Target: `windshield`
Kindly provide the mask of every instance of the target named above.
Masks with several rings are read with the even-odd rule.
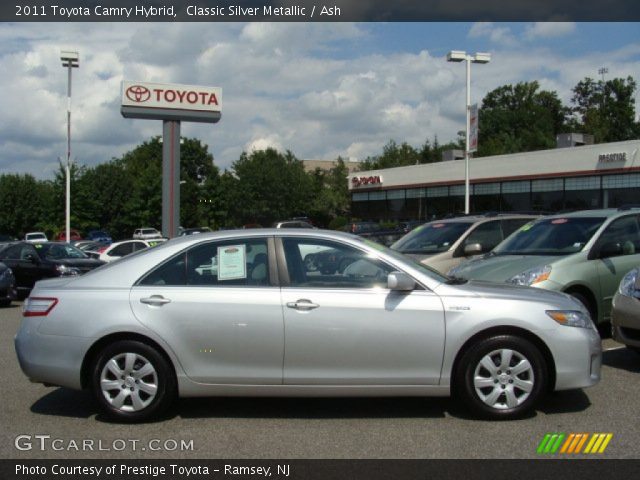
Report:
[[[29,239],[33,240],[34,239],[46,239],[46,238],[45,234],[41,233],[36,233],[32,234],[27,234],[26,238]]]
[[[408,264],[422,273],[437,281],[444,283],[448,282],[450,278],[410,257],[409,257],[373,241],[360,237],[365,244],[379,251],[383,252],[389,256],[401,262]]]
[[[89,258],[84,252],[70,245],[51,243],[49,244],[44,244],[36,247],[37,250],[40,257],[52,260]]]
[[[425,224],[416,228],[393,244],[390,248],[402,253],[427,254],[432,254],[446,251],[468,230],[472,223],[466,222],[437,222]]]
[[[580,251],[606,219],[601,217],[572,217],[560,218],[556,217],[539,221],[525,225],[496,248],[493,252],[498,255],[567,255]]]

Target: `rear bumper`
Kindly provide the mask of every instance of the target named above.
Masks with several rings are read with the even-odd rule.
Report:
[[[22,325],[14,340],[16,352],[21,369],[32,382],[49,384],[76,389],[81,389],[81,367],[84,356],[90,345],[91,339],[86,338],[51,335],[42,335],[36,330],[41,320],[36,317],[23,319]]]

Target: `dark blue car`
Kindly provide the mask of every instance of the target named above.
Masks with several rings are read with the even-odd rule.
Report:
[[[108,246],[112,243],[112,239],[108,232],[101,230],[91,230],[87,235],[86,239],[91,240],[102,245]]]

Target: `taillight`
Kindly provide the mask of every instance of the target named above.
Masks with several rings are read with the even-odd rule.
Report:
[[[23,317],[47,316],[50,312],[56,305],[58,302],[58,298],[38,297],[30,297],[25,300],[23,308]]]

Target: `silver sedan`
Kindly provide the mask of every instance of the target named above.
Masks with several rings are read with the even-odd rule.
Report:
[[[531,410],[546,391],[588,387],[600,381],[601,341],[585,307],[565,294],[523,287],[451,279],[379,245],[348,234],[317,230],[258,229],[203,234],[175,239],[153,249],[146,249],[81,276],[39,281],[24,306],[24,319],[14,342],[21,368],[32,381],[78,389],[91,389],[103,410],[119,420],[140,421],[158,415],[178,397],[214,396],[457,396],[481,416],[504,419],[518,417]],[[323,253],[349,266],[339,271],[325,272],[310,268],[306,256]]]

